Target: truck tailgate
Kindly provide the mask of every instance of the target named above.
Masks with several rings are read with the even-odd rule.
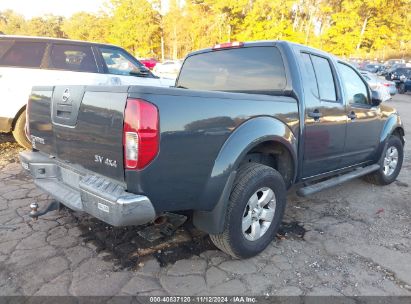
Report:
[[[54,87],[34,87],[29,102],[29,131],[32,143],[35,149],[55,157],[70,166],[83,168],[119,181],[124,181],[123,154],[123,119],[128,87],[113,87],[109,92],[103,91],[101,87],[71,86],[56,86]]]

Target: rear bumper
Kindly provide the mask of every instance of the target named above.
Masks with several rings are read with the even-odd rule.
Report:
[[[41,189],[63,204],[72,209],[78,211],[83,211],[111,225],[116,226],[141,225],[153,221],[156,215],[153,205],[147,197],[126,192],[124,186],[120,184],[102,177],[78,170],[67,166],[38,152],[26,151],[20,153],[20,158],[23,168],[31,174],[37,187]]]
[[[10,132],[12,128],[12,123],[13,119],[12,118],[0,117],[0,132]]]

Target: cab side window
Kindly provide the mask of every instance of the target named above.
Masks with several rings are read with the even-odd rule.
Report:
[[[345,96],[350,104],[367,105],[371,105],[370,100],[368,96],[368,88],[358,74],[350,67],[342,63],[338,63],[338,67],[342,80],[343,85],[345,89]]]
[[[63,44],[56,44],[52,46],[51,55],[51,68],[72,71],[95,73],[99,72],[98,71],[97,66],[92,50],[90,46],[75,45]]]
[[[311,54],[311,58],[315,72],[316,77],[321,100],[330,101],[337,101],[336,89],[332,72],[329,61],[325,58]]]
[[[313,95],[317,98],[319,98],[319,92],[317,84],[316,77],[309,53],[301,53],[301,57],[304,69],[304,73],[302,73],[304,78],[304,80],[307,84],[307,86],[310,90]]]
[[[137,64],[131,61],[126,54],[122,51],[118,49],[106,48],[99,48],[99,49],[104,60],[107,70],[109,74],[122,75],[129,76],[133,70],[137,70]]]
[[[0,66],[22,67],[27,68],[40,68],[46,47],[46,43],[38,42],[20,41],[4,40],[0,40]]]

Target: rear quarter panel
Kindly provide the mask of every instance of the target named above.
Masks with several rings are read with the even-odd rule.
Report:
[[[128,190],[135,193],[143,193],[148,196],[155,206],[157,212],[164,211],[193,209],[198,210],[210,210],[217,201],[204,201],[204,191],[210,180],[215,177],[212,172],[218,155],[223,145],[234,131],[245,122],[258,117],[270,117],[279,121],[290,129],[292,134],[298,134],[298,107],[295,99],[287,97],[255,95],[215,92],[206,92],[177,89],[166,89],[158,88],[154,90],[141,87],[130,87],[129,96],[135,98],[141,98],[155,104],[159,108],[161,137],[159,154],[153,162],[142,171],[126,171],[126,178]],[[217,170],[224,175],[234,169],[232,163]],[[223,187],[225,181],[221,180]]]

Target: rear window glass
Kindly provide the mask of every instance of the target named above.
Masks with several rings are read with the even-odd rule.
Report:
[[[44,54],[46,47],[46,43],[36,42],[15,41],[9,40],[0,40],[0,66],[6,66],[23,67],[36,68],[40,67]]]
[[[286,79],[283,61],[280,53],[276,47],[251,47],[208,52],[188,57],[185,62],[178,80],[178,86],[190,89],[220,91],[269,94],[270,92],[284,89],[286,85]]]
[[[63,44],[57,44],[53,46],[51,53],[51,68],[59,69],[64,70],[84,72],[90,72],[94,73],[98,71],[95,59],[90,46],[83,46]]]

